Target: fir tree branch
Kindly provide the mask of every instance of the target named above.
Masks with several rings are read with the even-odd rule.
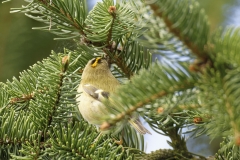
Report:
[[[14,97],[10,99],[10,103],[12,104],[17,103],[21,103],[29,101],[34,99],[34,93],[33,93],[26,95],[22,95],[22,97]]]
[[[202,11],[193,0],[185,0],[157,1],[153,4],[149,4],[156,16],[164,21],[170,34],[169,41],[174,36],[186,45],[200,61],[193,65],[205,68],[207,63],[215,67],[199,74],[200,78],[188,72],[184,63],[176,67],[154,66],[148,68],[150,60],[144,60],[144,49],[129,35],[137,33],[133,21],[134,15],[130,7],[126,7],[125,1],[121,4],[113,5],[114,1],[106,0],[98,5],[88,16],[80,15],[78,9],[73,1],[41,0],[35,0],[21,10],[32,13],[36,12],[44,16],[38,19],[49,23],[48,16],[60,30],[52,31],[58,34],[82,36],[86,51],[81,45],[81,53],[74,52],[73,58],[65,54],[55,55],[27,74],[20,77],[20,81],[15,80],[6,84],[1,91],[0,96],[0,120],[0,142],[3,146],[0,151],[13,148],[18,156],[19,145],[23,146],[21,153],[26,154],[25,158],[40,159],[45,156],[57,159],[76,159],[83,158],[88,159],[113,158],[133,159],[133,152],[129,149],[116,146],[111,139],[100,139],[95,146],[91,144],[96,136],[96,132],[80,118],[76,122],[73,108],[77,106],[75,100],[76,91],[81,75],[76,75],[79,69],[82,69],[90,58],[101,55],[103,51],[110,59],[110,63],[116,63],[116,72],[123,77],[129,78],[143,68],[149,69],[142,71],[138,75],[133,77],[131,81],[117,90],[106,103],[110,112],[109,117],[103,117],[102,129],[107,129],[116,124],[116,128],[121,129],[120,125],[125,122],[137,112],[144,118],[149,118],[150,125],[154,125],[156,129],[161,130],[171,138],[174,150],[169,152],[177,158],[191,157],[187,151],[184,140],[178,133],[179,127],[189,124],[196,124],[204,128],[201,134],[206,132],[212,136],[218,134],[227,135],[228,140],[223,143],[228,145],[221,148],[220,157],[235,159],[239,158],[239,146],[234,146],[240,144],[239,121],[239,71],[239,31],[228,30],[227,34],[216,38],[212,50],[216,54],[210,55],[207,42],[208,38],[208,24]],[[191,113],[182,111],[181,106],[169,114],[158,116],[166,111],[159,107],[160,102],[169,102],[166,110],[171,109],[181,103],[173,97],[183,98],[184,91],[197,88],[197,92],[192,92],[194,97],[194,103],[204,107],[201,111],[196,111]],[[123,144],[132,147],[138,147],[144,144],[138,144],[138,139],[134,133],[128,131],[129,135]],[[190,102],[191,98],[182,100],[183,103]],[[11,106],[10,110],[6,110],[7,106]],[[86,50],[91,48],[91,54]],[[68,120],[74,124],[68,125]],[[235,135],[235,145],[232,140]],[[36,19],[35,15],[28,15]],[[203,28],[198,32],[199,26]],[[6,93],[1,92],[6,88]],[[196,136],[201,135],[196,131]],[[26,111],[24,106],[29,107]],[[191,22],[190,25],[184,21]],[[189,4],[184,8],[180,7]],[[178,14],[184,12],[184,15]],[[162,121],[166,122],[160,125]]]
[[[206,62],[210,59],[208,55],[210,53],[205,53],[207,52],[203,49],[205,48],[199,48],[202,46],[197,46],[199,45],[195,44],[190,40],[191,38],[186,35],[182,34],[182,30],[181,30],[178,28],[173,26],[174,22],[170,19],[167,17],[166,13],[164,13],[161,9],[158,4],[154,3],[150,3],[149,5],[152,9],[154,11],[155,15],[163,19],[166,25],[170,32],[171,32],[182,41],[186,44],[185,45],[189,47],[189,48],[194,54],[205,62]]]
[[[181,71],[175,71],[176,75],[171,75],[175,79],[171,79],[168,75],[165,75],[165,68],[162,66],[155,65],[141,72],[140,75],[134,77],[130,83],[119,88],[116,93],[111,96],[110,100],[105,103],[109,108],[110,112],[114,114],[115,116],[107,119],[102,125],[101,128],[103,130],[107,129],[133,114],[137,109],[142,108],[147,104],[165,96],[169,94],[174,94],[175,92],[183,90],[194,87],[194,84],[192,80],[194,76],[189,79],[181,78]],[[145,81],[143,80],[146,75],[149,79]],[[128,102],[129,97],[133,97]],[[179,81],[177,80],[178,78],[183,80]],[[128,93],[123,91],[128,90]],[[169,81],[174,81],[174,85],[172,82]],[[170,74],[168,69],[168,73]]]
[[[233,144],[233,143],[230,139],[233,137],[223,137],[223,141],[220,144],[220,148],[216,154],[215,156],[215,160],[223,160],[228,159],[226,160],[235,159],[239,159],[240,149],[240,147]]]
[[[23,6],[21,7],[23,8],[15,8],[11,9],[11,13],[18,12],[23,12],[27,16],[30,18],[43,22],[47,24],[47,26],[43,27],[36,27],[32,29],[38,29],[53,33],[64,38],[57,38],[60,39],[70,39],[78,37],[84,37],[85,35],[84,30],[83,32],[84,26],[84,22],[86,18],[87,12],[86,0],[61,1],[53,0],[38,0],[34,1],[27,1],[29,5]]]
[[[96,42],[101,44],[103,46],[99,46],[102,47],[111,44],[108,42],[113,41],[115,41],[120,38],[124,35],[130,33],[131,33],[132,29],[133,29],[134,25],[133,23],[128,21],[128,19],[132,19],[134,15],[132,11],[128,8],[126,4],[122,3],[117,3],[115,6],[113,0],[106,0],[101,3],[97,3],[93,10],[90,12],[85,21],[86,27],[85,26],[84,31],[86,34],[86,39],[90,41],[95,43]]]
[[[173,27],[173,23],[169,18],[168,20],[167,16],[163,16],[164,13],[160,11],[162,10],[160,8],[157,4],[151,3],[153,4],[149,4],[149,5],[152,9],[154,11],[155,15],[163,19],[170,32],[171,32],[177,37],[184,42],[186,46],[188,46],[189,49],[191,49],[191,51],[204,61],[210,60],[208,54],[202,49],[204,48],[199,48],[197,45],[190,41],[188,37],[182,35],[182,31],[177,28]]]
[[[55,104],[52,108],[51,113],[47,116],[50,116],[46,119],[48,119],[47,125],[48,123],[48,128],[51,124],[53,119],[54,113],[55,115],[57,108],[55,107],[59,106],[59,103],[61,95],[61,89],[63,85],[64,73],[66,72],[68,65],[68,61],[69,57],[68,56],[64,56],[62,59],[61,73],[60,71],[59,76],[59,83],[58,88],[59,86],[57,93],[56,99],[55,100]]]
[[[130,67],[128,66],[127,61],[124,61],[124,54],[125,56],[127,51],[124,51],[116,48],[114,51],[112,48],[112,46],[108,47],[109,48],[104,47],[103,50],[106,56],[109,57],[109,64],[115,64],[121,69],[116,72],[121,72],[123,76],[123,77],[127,77],[129,80],[130,78],[133,74],[133,72],[132,72]],[[115,45],[117,46],[116,43]]]
[[[235,140],[236,145],[240,146],[240,133],[239,128],[234,119],[235,119],[235,116],[233,111],[233,107],[227,99],[226,104],[226,109],[228,114],[230,118],[230,124],[233,130],[233,132]]]
[[[19,11],[26,12],[26,15],[34,19],[44,22],[48,24],[49,22],[48,18],[49,16],[54,28],[49,31],[61,36],[70,36],[72,33],[76,36],[81,36],[82,43],[88,46],[94,46],[98,47],[102,49],[106,55],[115,54],[113,53],[108,53],[113,51],[112,44],[119,39],[123,38],[125,34],[131,34],[134,27],[134,23],[132,21],[134,14],[129,7],[125,2],[114,5],[114,3],[112,0],[108,0],[97,4],[95,8],[86,16],[84,5],[86,3],[84,0],[75,3],[75,2],[60,1],[52,0],[50,4],[49,0],[38,0],[38,1],[31,3],[27,6],[19,9],[11,9],[14,11]],[[115,61],[119,68],[121,68],[125,75],[130,78],[133,74],[133,72],[126,62],[125,65],[123,59],[115,55]],[[77,31],[81,34],[78,35],[73,31]],[[42,16],[35,16],[37,12]],[[78,11],[81,13],[76,15],[76,11]],[[43,28],[35,28],[38,29],[45,29]],[[79,6],[81,2],[83,5]],[[77,9],[81,8],[82,10]]]
[[[182,157],[178,156],[174,150],[166,149],[158,149],[160,150],[152,151],[151,153],[144,155],[145,156],[137,159],[142,160],[165,160],[172,159],[174,156],[175,158],[173,159],[179,159],[184,157]]]
[[[238,118],[239,118],[238,114],[235,113],[239,111],[238,107],[239,103],[240,103],[237,97],[239,97],[239,90],[235,87],[239,85],[239,78],[240,72],[236,70],[229,70],[224,78],[224,83],[223,87],[225,95],[226,95],[225,100],[225,104],[226,110],[228,114],[230,122],[229,122],[232,128],[234,137],[235,139],[235,144],[239,146],[240,146],[240,130]]]
[[[181,136],[181,134],[179,134],[179,129],[178,127],[174,127],[174,123],[168,125],[168,127],[170,129],[165,130],[164,133],[165,131],[171,140],[172,141],[167,143],[176,151],[181,152],[184,157],[192,158],[190,157],[192,157],[191,153],[190,155],[187,149],[186,142],[184,138],[184,137]]]
[[[239,41],[240,43],[240,28],[228,27],[224,29],[218,29],[213,36],[211,41],[212,45],[211,49],[214,54],[212,56],[215,60],[215,65],[222,67],[220,71],[222,72],[226,69],[224,68],[232,69],[236,67],[239,67],[240,57],[238,53],[239,53],[240,47],[238,44]],[[235,42],[237,43],[232,43]]]
[[[108,130],[109,128],[113,126],[120,121],[121,121],[127,116],[129,116],[133,114],[133,112],[134,112],[139,108],[158,98],[160,98],[168,94],[166,93],[168,92],[161,91],[160,92],[155,94],[150,97],[139,102],[130,108],[128,110],[117,115],[116,116],[115,118],[111,119],[111,122],[107,122],[107,121],[102,124],[100,128],[100,129],[104,131],[104,130]]]
[[[112,31],[115,19],[116,19],[116,7],[114,6],[109,6],[108,12],[112,15],[112,20],[110,29],[107,38],[108,36],[107,41],[108,45],[110,45],[111,47],[110,41],[111,43],[112,37]]]
[[[133,75],[134,74],[130,69],[125,62],[127,62],[123,60],[122,56],[119,56],[115,58],[114,61],[116,64],[118,66],[128,79],[130,79]]]
[[[189,156],[186,156],[182,155],[182,153],[175,150],[167,149],[158,149],[160,150],[153,151],[150,153],[145,155],[141,158],[137,158],[137,159],[142,160],[214,160],[211,158],[206,158],[202,156],[197,155],[193,153],[189,153],[188,152]]]

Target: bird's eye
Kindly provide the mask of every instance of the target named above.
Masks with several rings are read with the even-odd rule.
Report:
[[[94,64],[96,60],[96,58],[92,60],[91,63],[92,64]]]
[[[97,64],[101,63],[101,58],[99,57],[97,58],[96,58],[91,61],[91,65],[93,68],[97,66]]]

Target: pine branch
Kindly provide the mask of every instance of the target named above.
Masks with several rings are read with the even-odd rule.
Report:
[[[27,1],[29,4],[26,6],[21,7],[23,8],[12,8],[11,13],[19,12],[23,12],[28,17],[47,24],[47,26],[43,27],[36,27],[33,29],[38,29],[50,32],[62,37],[64,38],[62,39],[71,39],[75,37],[81,37],[85,36],[85,34],[83,30],[84,26],[84,22],[86,18],[87,14],[87,10],[86,1],[84,0],[63,1],[51,0],[52,1],[46,0],[39,0],[35,1]]]
[[[235,71],[229,71],[225,78],[224,77],[225,83],[223,87],[225,91],[226,97],[224,100],[225,100],[225,104],[226,110],[229,116],[230,122],[230,124],[232,128],[235,141],[236,145],[240,146],[240,130],[239,126],[238,115],[235,113],[239,111],[238,106],[240,101],[235,97],[239,97],[239,91],[234,87],[239,85],[239,81],[238,78],[240,73],[238,71],[234,70]]]
[[[76,77],[81,66],[85,66],[89,56],[91,57],[94,55],[89,55],[85,53],[73,52],[68,51],[68,54],[54,54],[40,64],[40,62],[27,72],[23,72],[22,77],[20,77],[20,81],[9,82],[5,87],[12,86],[22,89],[25,87],[21,86],[31,86],[30,89],[25,88],[25,92],[34,92],[34,98],[29,100],[26,108],[22,108],[22,113],[26,112],[23,117],[21,113],[13,112],[11,116],[9,116],[4,108],[1,110],[3,115],[1,119],[1,124],[3,129],[0,133],[0,137],[6,145],[5,150],[10,147],[15,147],[12,157],[17,159],[22,158],[23,154],[26,159],[28,158],[33,159],[54,157],[57,158],[63,157],[68,158],[74,156],[77,158],[98,159],[99,157],[112,159],[116,157],[122,157],[125,159],[132,159],[134,154],[141,154],[141,150],[143,150],[143,139],[137,135],[136,131],[131,131],[131,128],[126,129],[126,136],[128,132],[132,136],[123,137],[124,139],[123,147],[129,147],[123,150],[121,146],[118,146],[113,138],[100,138],[98,142],[94,142],[97,136],[96,130],[85,122],[84,123],[82,118],[78,119],[75,111],[76,103],[75,97],[76,93],[76,88],[79,84],[80,77]],[[19,103],[9,103],[13,94],[19,95],[20,90],[14,92],[10,89],[8,89],[10,95],[8,101],[4,102],[7,105],[15,106]],[[86,148],[81,146],[86,146],[86,141],[89,145],[89,149],[86,153]],[[29,85],[29,81],[25,81],[25,79],[30,79],[35,83]],[[38,70],[36,78],[35,74],[30,75],[28,74]],[[3,90],[1,96],[9,96]],[[68,133],[65,133],[66,128],[70,127]],[[139,150],[135,149],[132,152],[132,147],[141,149]],[[61,149],[61,154],[56,155],[59,151]],[[21,128],[23,121],[25,126]],[[6,137],[6,135],[11,135],[12,137]],[[73,141],[74,136],[77,141]],[[97,145],[92,148],[92,144]],[[69,126],[67,124],[69,123],[73,123]],[[108,145],[109,149],[105,150]],[[31,128],[31,132],[27,131]]]
[[[232,144],[232,140],[231,142],[230,139],[225,137],[223,140],[224,141],[220,144],[220,148],[218,152],[215,156],[215,159],[218,160],[233,159],[238,159],[239,157],[240,150],[239,146],[234,146],[236,145]]]
[[[135,71],[131,68],[130,69],[127,62],[125,65],[123,59],[122,61],[123,56],[114,56],[119,52],[118,47],[126,47],[122,40],[126,35],[131,35],[131,33],[134,27],[134,23],[130,21],[134,18],[134,14],[125,2],[114,5],[114,2],[111,0],[107,0],[102,3],[98,3],[94,9],[86,17],[86,3],[84,0],[75,2],[75,1],[54,1],[37,1],[29,4],[25,7],[20,8],[12,9],[13,12],[26,12],[26,15],[36,20],[49,24],[49,25],[45,27],[35,28],[51,32],[59,36],[66,38],[72,38],[81,36],[81,43],[86,45],[90,47],[94,46],[99,47],[99,51],[103,51],[105,55],[109,56],[111,61],[117,64],[118,66],[124,73],[129,78],[133,75]],[[129,54],[128,57],[131,57],[129,51],[124,51],[120,50],[120,55],[124,55]],[[144,63],[149,63],[151,60],[148,55],[146,62],[143,56],[141,60]],[[126,46],[129,48],[135,48],[135,44],[129,43]],[[130,36],[125,37],[128,38],[130,38]],[[132,60],[135,58],[133,56]],[[49,27],[51,28],[49,31]],[[133,55],[137,56],[136,54]]]
[[[153,3],[149,4],[153,11],[154,11],[155,15],[163,19],[169,31],[179,38],[180,40],[184,42],[187,47],[195,54],[200,58],[204,60],[208,60],[209,58],[208,54],[210,54],[205,52],[204,49],[205,44],[206,45],[208,37],[208,23],[203,11],[199,6],[199,4],[195,1],[188,0],[184,1],[179,1],[175,0],[177,1],[166,2],[162,2],[158,1],[157,3]],[[175,16],[172,16],[174,11],[179,12],[179,10],[174,10],[175,6],[176,8],[176,2],[178,5],[178,7],[183,6],[187,4],[188,7],[184,9],[179,13],[175,14]],[[185,20],[183,19],[188,19],[188,26],[193,25],[191,27],[193,31],[189,30],[189,28],[183,23],[179,23],[179,21]],[[198,28],[198,23],[199,23],[203,24],[201,25],[202,29]],[[197,20],[198,22],[197,24],[195,19],[192,19],[198,16],[199,16]],[[198,37],[199,35],[199,38],[201,34],[201,38],[206,38],[200,40]],[[198,34],[197,36],[193,34],[197,32],[198,30]],[[179,19],[178,22],[174,20]],[[191,14],[188,14],[192,12],[195,12]],[[190,3],[191,5],[188,4]]]
[[[238,53],[239,29],[229,29],[217,32],[209,44],[209,26],[204,12],[194,0],[187,0],[157,1],[142,10],[144,14],[136,10],[146,5],[135,2],[128,3],[124,1],[115,5],[113,0],[106,0],[98,4],[87,16],[85,1],[77,1],[38,0],[34,1],[28,1],[28,5],[14,11],[25,12],[30,17],[48,24],[43,30],[49,30],[54,33],[65,38],[81,37],[77,51],[66,50],[63,54],[53,54],[47,59],[36,64],[27,71],[23,72],[19,78],[1,85],[0,96],[0,143],[2,147],[0,151],[0,157],[10,159],[10,156],[17,159],[102,159],[132,159],[136,156],[144,155],[143,151],[143,138],[126,125],[129,118],[139,114],[145,119],[156,132],[163,133],[171,138],[170,144],[174,149],[168,152],[177,159],[195,157],[187,151],[184,138],[179,135],[180,128],[186,125],[196,125],[191,131],[196,136],[207,134],[213,138],[219,136],[226,137],[217,156],[218,159],[231,158],[236,160],[239,156],[240,132],[238,116],[239,110],[239,62],[240,58]],[[82,71],[90,58],[104,55],[109,59],[109,64],[113,64],[112,70],[119,79],[131,79],[131,81],[120,87],[105,103],[111,114],[101,120],[103,124],[100,128],[118,132],[123,129],[127,136],[123,136],[123,145],[119,146],[115,144],[112,135],[102,137],[95,143],[97,132],[94,127],[84,122],[77,108],[75,97]],[[170,57],[177,62],[172,66],[164,64],[151,65],[151,55],[148,49],[159,50],[163,56]],[[190,67],[188,62],[180,63],[180,58],[185,56],[192,60],[192,54],[198,58]],[[159,158],[171,158],[161,152]],[[197,73],[189,73],[188,68],[192,71],[202,71]],[[148,43],[139,39],[142,35]],[[169,51],[173,52],[167,56]]]
[[[25,144],[33,141],[37,139],[36,133],[38,132],[33,124],[26,114],[23,112],[19,112],[17,115],[16,112],[11,109],[4,112],[4,114],[1,118],[1,127],[0,136],[1,152],[0,157],[3,158],[9,159],[9,153],[11,153],[17,155],[21,155],[21,150],[20,152],[21,147]]]
[[[110,100],[105,103],[109,108],[110,112],[116,116],[106,119],[106,123],[103,123],[102,128],[103,130],[108,128],[116,124],[124,119],[128,119],[130,115],[132,115],[137,109],[142,108],[142,112],[144,112],[144,105],[154,102],[154,101],[167,95],[168,94],[174,94],[175,92],[191,88],[194,86],[193,80],[194,76],[188,78],[184,77],[187,74],[180,70],[172,70],[167,67],[161,66],[156,64],[152,66],[146,70],[141,71],[139,75],[134,77],[131,81],[132,82],[120,87],[115,94],[111,96]],[[143,80],[145,76],[149,78],[144,80]],[[128,92],[124,91],[128,90]]]
[[[114,63],[119,67],[114,70],[122,75],[122,77],[126,77],[129,79],[141,69],[143,68],[147,69],[151,63],[152,61],[152,55],[149,51],[139,44],[140,43],[128,41],[120,51],[118,49],[116,52],[113,56],[111,55],[110,55],[112,58],[112,63]]]
[[[144,158],[141,159],[151,160],[165,160],[172,159],[176,160],[184,158],[183,157],[179,155],[172,150],[168,149],[161,149],[150,153],[150,154],[145,155]],[[142,158],[138,158],[140,159]]]
[[[214,44],[211,49],[214,54],[212,55],[215,59],[216,63],[215,65],[228,65],[226,66],[222,66],[230,69],[239,66],[240,58],[238,55],[239,46],[237,42],[239,42],[240,40],[239,38],[240,32],[239,28],[229,27],[226,28],[217,30],[213,36],[212,39],[211,43]],[[235,43],[231,43],[234,41]]]
[[[112,41],[115,41],[120,37],[126,34],[131,32],[133,28],[133,23],[132,23],[126,20],[131,19],[133,19],[133,12],[123,3],[114,5],[114,2],[111,0],[106,0],[102,2],[104,3],[97,3],[97,4],[94,8],[89,14],[85,22],[86,26],[85,30],[84,30],[87,36],[86,37],[89,41],[94,42],[105,42],[101,44],[102,46],[111,44],[108,42]]]

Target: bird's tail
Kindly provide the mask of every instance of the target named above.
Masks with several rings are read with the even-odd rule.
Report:
[[[129,118],[129,122],[134,128],[136,130],[141,134],[147,134],[145,133],[151,134],[151,132],[146,129],[143,125],[139,119],[140,118],[135,119],[131,118],[130,120]]]

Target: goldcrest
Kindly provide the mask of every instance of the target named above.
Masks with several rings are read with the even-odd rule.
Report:
[[[109,68],[109,66],[107,60],[103,58],[97,57],[99,58],[94,58],[89,61],[88,62],[83,71],[82,75],[82,79],[79,86],[78,90],[77,90],[79,94],[77,97],[78,106],[79,110],[83,117],[88,123],[93,124],[98,126],[101,125],[102,121],[101,121],[104,116],[111,114],[107,112],[109,112],[103,104],[102,102],[104,98],[108,98],[110,94],[116,90],[116,88],[120,86],[120,84],[118,80],[114,77]],[[142,124],[138,118],[136,119],[129,119],[129,123],[141,134],[145,134],[147,133],[151,134]]]

